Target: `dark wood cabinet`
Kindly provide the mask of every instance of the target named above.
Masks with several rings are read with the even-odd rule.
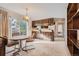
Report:
[[[36,26],[41,24],[42,27],[48,27],[50,25],[54,25],[55,23],[54,18],[48,18],[46,19],[42,19],[34,21],[32,21],[32,27],[34,27],[35,29]]]
[[[79,56],[79,41],[78,37],[79,23],[79,9],[78,5],[79,5],[78,3],[70,3],[68,4],[67,13],[67,44],[71,55],[74,56]]]
[[[76,3],[72,4],[74,3],[69,3],[67,10],[67,15],[68,13],[67,17],[68,15],[68,20],[69,20],[74,16],[77,11],[78,7],[78,4]]]
[[[35,33],[37,36],[37,34],[39,31],[37,28],[39,26],[40,26],[42,30],[43,29],[46,30],[45,29],[50,31],[45,31],[40,30],[40,33],[41,33],[47,37],[51,39],[51,41],[54,41],[54,31],[49,29],[50,24],[51,25],[55,25],[55,23],[54,18],[48,18],[44,19],[36,20],[32,21],[32,29],[35,29],[31,31],[33,32],[31,33]]]

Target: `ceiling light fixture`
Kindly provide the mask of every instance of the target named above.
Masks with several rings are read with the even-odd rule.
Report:
[[[25,19],[23,20],[29,20],[28,12],[28,8],[26,8],[26,14],[23,18]]]

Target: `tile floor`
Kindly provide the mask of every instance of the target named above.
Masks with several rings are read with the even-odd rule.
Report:
[[[35,49],[31,50],[30,50],[27,52],[21,52],[21,55],[24,56],[70,56],[70,54],[68,49],[65,43],[65,41],[48,41],[36,39],[34,42],[28,44],[26,45],[32,44]]]

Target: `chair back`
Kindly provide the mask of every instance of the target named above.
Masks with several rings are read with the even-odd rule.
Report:
[[[35,34],[36,33],[32,33],[32,36],[30,37],[34,38]]]
[[[8,40],[7,36],[3,36],[3,37],[0,36],[1,40],[2,38],[4,43],[6,46],[8,42]]]
[[[35,33],[32,33],[32,36],[27,39],[26,38],[26,42],[31,42],[35,40],[33,39],[35,35]]]

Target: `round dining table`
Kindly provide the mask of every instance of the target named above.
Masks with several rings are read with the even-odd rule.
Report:
[[[28,37],[16,37],[14,38],[11,39],[11,40],[20,42],[19,43],[18,53],[19,52],[24,51],[28,51],[22,48],[22,43],[23,45],[22,41],[28,39]]]

